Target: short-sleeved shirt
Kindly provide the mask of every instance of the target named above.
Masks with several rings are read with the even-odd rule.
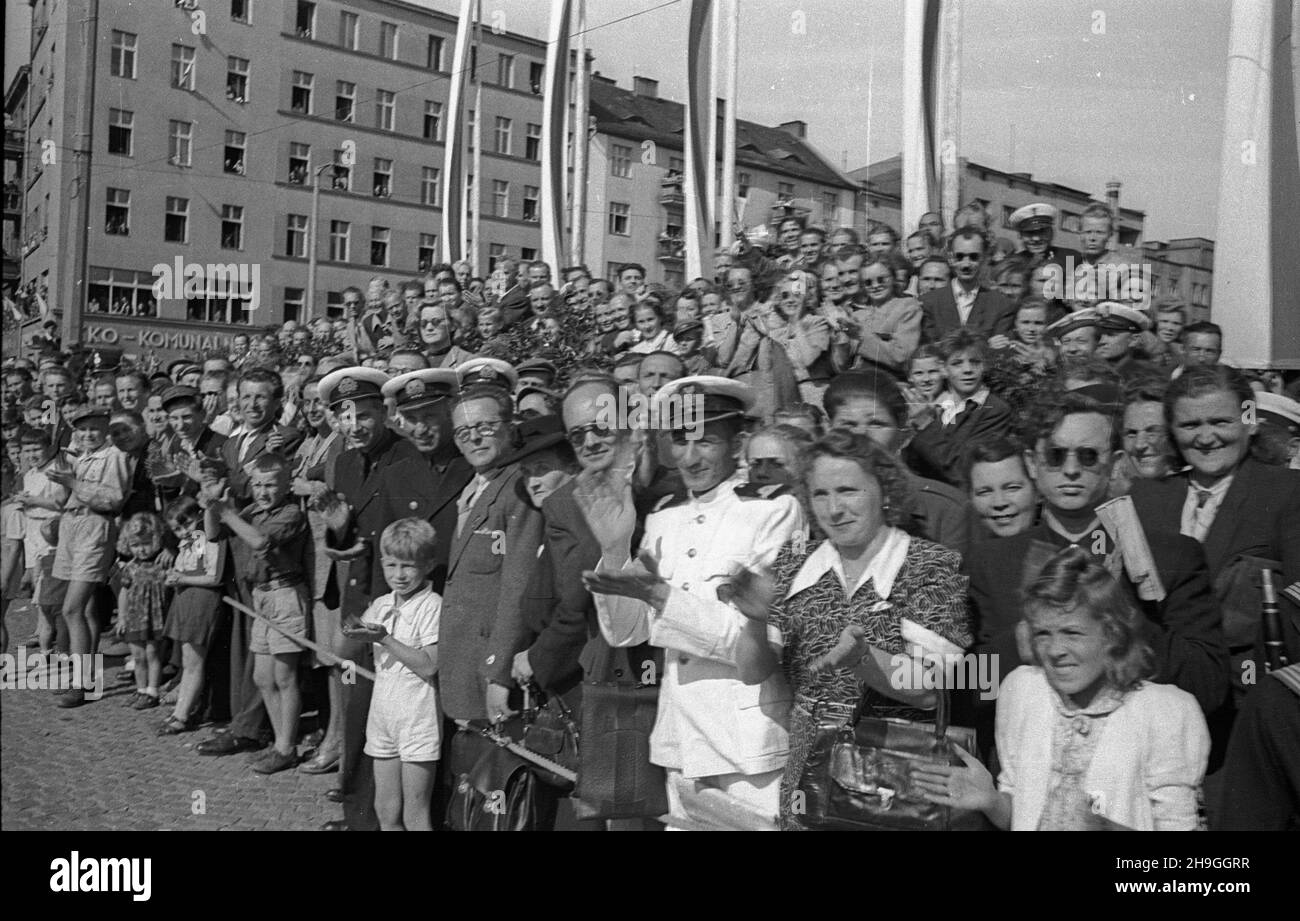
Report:
[[[59,517],[59,512],[32,506],[25,509],[25,532],[24,539],[26,562],[27,567],[35,567],[39,559],[54,551],[54,547],[46,541],[41,532],[42,525],[49,520]],[[23,474],[23,490],[31,496],[54,500],[59,503],[65,503],[69,495],[68,488],[50,480],[46,474],[49,466],[30,469]]]
[[[252,512],[246,520],[270,541],[263,549],[251,553],[248,580],[255,585],[285,578],[306,579],[305,563],[311,538],[306,516],[296,504],[286,503],[269,510]]]
[[[362,616],[362,622],[383,625],[397,641],[416,649],[436,644],[439,637],[442,598],[428,582],[400,604],[396,593],[388,593],[374,600]],[[405,706],[436,711],[437,699],[434,685],[416,674],[380,645],[376,644],[374,663],[376,675],[374,697],[389,703],[400,700]]]
[[[109,442],[95,451],[81,456],[75,460],[74,467],[78,487],[91,485],[115,503],[114,512],[104,514],[116,514],[130,494],[134,472],[131,458]],[[70,511],[88,505],[77,496],[75,487],[64,511]]]

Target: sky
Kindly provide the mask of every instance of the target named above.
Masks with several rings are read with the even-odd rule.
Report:
[[[1229,4],[1213,0],[962,0],[961,155],[992,167],[1020,171],[1102,196],[1108,179],[1122,181],[1121,204],[1146,211],[1148,240],[1214,235],[1222,138]],[[836,164],[852,170],[900,151],[902,0],[740,0],[740,66],[737,111],[742,118],[773,125],[796,118],[808,122],[809,140]],[[684,100],[688,0],[587,0],[588,41],[598,70],[629,89],[634,74],[659,79],[662,97]],[[547,33],[548,0],[483,0],[485,22],[497,15],[506,30],[541,38]],[[20,0],[5,0],[5,84],[26,56],[28,5]],[[411,0],[456,15],[458,0]],[[873,118],[866,118],[870,82]]]
[[[962,0],[961,155],[992,167],[1024,172],[1102,196],[1108,179],[1122,181],[1121,204],[1146,211],[1146,239],[1214,235],[1227,67],[1229,5],[1221,0]],[[902,143],[902,0],[740,0],[739,117],[771,125],[798,118],[808,122],[809,140],[837,165],[853,169],[898,153]],[[588,40],[596,69],[630,89],[633,74],[660,80],[659,95],[683,101],[688,0],[587,0]],[[507,30],[537,37],[545,36],[550,4],[544,0],[483,0],[485,22],[500,10]],[[414,0],[419,4],[457,14],[456,0]],[[866,119],[869,81],[872,89],[871,123]]]

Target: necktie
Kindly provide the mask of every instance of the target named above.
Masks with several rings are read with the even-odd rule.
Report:
[[[238,460],[242,465],[249,451],[256,436],[256,432],[248,432],[243,437],[240,448]]]
[[[483,484],[487,481],[477,474],[462,493],[458,503],[458,509],[457,536],[459,537],[469,513],[477,499]]]
[[[1213,509],[1208,506],[1208,501],[1213,495],[1212,491],[1200,489],[1193,486],[1196,495],[1197,503],[1194,511],[1193,536],[1198,542],[1204,542],[1213,519]]]

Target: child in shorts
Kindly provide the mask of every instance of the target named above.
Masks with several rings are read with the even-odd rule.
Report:
[[[364,613],[359,626],[345,627],[348,636],[371,639],[375,644],[375,682],[366,727],[365,753],[374,759],[375,807],[382,830],[432,830],[430,806],[441,742],[441,716],[435,684],[441,601],[427,577],[435,561],[436,534],[429,521],[408,517],[389,524],[381,534],[380,549],[384,578],[393,591],[374,600]]]
[[[225,498],[209,501],[205,516],[205,529],[208,540],[222,540],[228,533],[252,550],[252,570],[244,576],[252,585],[252,606],[258,617],[252,626],[249,650],[255,656],[254,679],[263,699],[275,734],[275,745],[250,762],[255,771],[270,775],[297,765],[296,737],[301,708],[301,693],[297,681],[298,661],[303,645],[296,640],[307,639],[310,598],[305,579],[307,554],[311,537],[307,519],[296,501],[291,501],[291,461],[273,452],[260,455],[252,462],[248,486],[251,502],[240,512],[231,503],[228,490]]]
[[[55,636],[55,619],[59,616],[61,608],[53,610],[41,601],[45,581],[50,578],[55,547],[43,537],[43,525],[57,519],[69,497],[69,490],[51,480],[46,474],[49,468],[69,465],[53,448],[50,436],[44,429],[28,428],[21,433],[21,453],[23,462],[22,491],[16,498],[23,506],[25,519],[24,548],[26,565],[33,573],[33,600],[37,613],[37,634],[42,656],[52,652]]]

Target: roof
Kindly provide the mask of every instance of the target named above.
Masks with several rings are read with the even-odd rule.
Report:
[[[590,112],[600,132],[638,142],[648,140],[675,150],[683,150],[684,105],[674,101],[640,95],[594,78],[590,85]],[[838,170],[809,144],[784,130],[736,119],[736,161],[739,166],[747,166],[824,185],[857,191],[859,186]]]

